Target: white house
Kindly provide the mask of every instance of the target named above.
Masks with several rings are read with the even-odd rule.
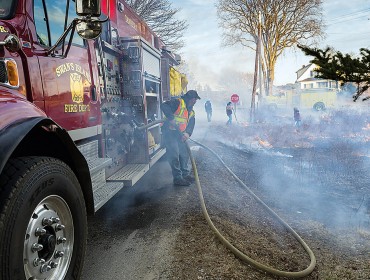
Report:
[[[312,63],[307,65],[303,65],[302,68],[297,71],[296,70],[297,76],[296,84],[297,83],[301,84],[300,85],[300,89],[312,89],[333,90],[339,90],[340,86],[339,83],[333,80],[315,78],[315,73],[314,68],[315,70],[318,66]]]

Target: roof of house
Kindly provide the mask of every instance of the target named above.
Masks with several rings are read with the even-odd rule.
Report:
[[[307,65],[303,65],[302,68],[296,71],[297,75],[297,82],[301,76],[312,66],[312,63],[311,63]]]
[[[309,77],[311,78],[307,78],[305,79],[300,81],[300,82],[304,82],[317,81],[318,79],[319,78]]]

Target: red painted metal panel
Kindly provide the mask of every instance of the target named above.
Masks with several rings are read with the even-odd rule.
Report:
[[[101,12],[106,15],[108,15],[108,0],[102,0],[101,3]]]
[[[116,0],[109,0],[109,14],[110,20],[114,22],[115,23],[117,23],[117,13]]]
[[[96,64],[93,68],[91,63],[95,63],[96,59],[94,53],[94,49],[90,49],[93,44],[89,44],[86,48],[82,47],[72,46],[67,58],[61,59],[48,56],[39,56],[39,60],[44,91],[45,105],[45,110],[48,116],[50,117],[61,126],[68,130],[72,130],[94,126],[101,124],[100,99],[93,101],[92,93],[92,89],[95,85],[95,74]]]
[[[1,114],[0,125],[0,130],[12,123],[16,122],[23,119],[33,117],[46,116],[44,112],[33,104],[24,99],[8,93],[4,93],[0,86],[0,110]]]
[[[118,13],[117,19],[117,23],[120,37],[137,37],[139,36],[143,38],[152,45],[153,40],[151,39],[155,37],[155,33],[150,30],[148,26],[125,2],[124,4],[123,2],[124,8],[123,12]]]

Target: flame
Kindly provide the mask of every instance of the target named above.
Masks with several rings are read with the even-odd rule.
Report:
[[[260,145],[266,148],[270,148],[274,147],[267,141],[268,140],[264,141],[258,137],[257,136],[257,140]]]
[[[366,130],[370,130],[370,123],[366,123],[368,124],[363,128],[361,129]]]

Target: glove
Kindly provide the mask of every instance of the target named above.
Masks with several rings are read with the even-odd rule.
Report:
[[[178,127],[177,126],[175,120],[171,120],[170,122],[169,120],[169,129],[172,130],[177,130]]]

